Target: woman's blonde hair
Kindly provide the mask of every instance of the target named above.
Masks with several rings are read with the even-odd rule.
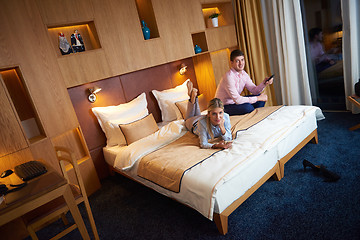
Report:
[[[209,115],[211,111],[215,109],[216,108],[220,108],[224,110],[224,106],[222,101],[218,98],[213,98],[209,103],[207,109],[208,113],[207,118],[207,129],[211,137],[212,140],[214,137],[213,133],[211,129],[211,124]]]

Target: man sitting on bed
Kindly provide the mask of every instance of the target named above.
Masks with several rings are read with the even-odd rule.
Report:
[[[226,149],[232,146],[232,142],[227,142],[232,140],[231,128],[230,119],[228,114],[224,113],[224,107],[220,99],[215,98],[210,101],[207,108],[208,112],[206,116],[201,115],[197,95],[198,91],[195,87],[194,89],[191,80],[187,84],[188,89],[188,93],[190,97],[187,108],[185,120],[185,125],[189,131],[199,136],[200,142],[200,147],[203,148]],[[219,142],[214,144],[207,141],[211,139],[218,138],[220,137],[223,139]]]
[[[264,93],[262,93],[263,89],[268,85],[273,83],[273,79],[267,80],[269,78],[265,78],[257,87],[250,78],[248,74],[244,71],[245,63],[244,53],[238,49],[231,52],[230,58],[231,64],[231,68],[224,76],[221,80],[217,88],[216,92],[215,97],[221,99],[224,104],[224,108],[226,113],[230,115],[240,115],[252,112],[256,108],[263,107],[267,99],[267,95]],[[240,95],[245,87],[250,91],[253,95],[242,96]]]

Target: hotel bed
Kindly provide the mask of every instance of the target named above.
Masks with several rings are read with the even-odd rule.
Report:
[[[282,106],[265,118],[251,127],[234,133],[235,137],[231,149],[217,151],[201,162],[185,170],[181,180],[179,191],[169,189],[150,179],[146,179],[138,173],[139,164],[142,158],[167,144],[171,143],[187,134],[191,134],[184,126],[184,120],[176,120],[162,126],[160,130],[127,146],[119,146],[107,147],[103,149],[106,162],[115,171],[133,179],[165,195],[193,208],[209,219],[215,221],[221,233],[225,234],[227,230],[227,208],[233,209],[232,205],[249,191],[251,192],[274,174],[279,181],[284,174],[284,165],[294,149],[300,148],[312,138],[317,138],[316,129],[317,129],[316,118],[322,118],[321,112],[317,107],[301,106]],[[177,156],[177,161],[186,160],[189,154]],[[235,117],[231,117],[232,122]]]
[[[166,147],[176,143],[186,137],[193,140],[192,144],[196,144],[196,136],[186,130],[180,111],[175,112],[175,119],[171,120],[164,118],[164,102],[159,101],[159,96],[167,90],[161,92],[149,90],[153,93],[142,93],[129,103],[145,98],[148,109],[151,99],[150,94],[155,95],[155,101],[159,105],[163,121],[158,121],[159,130],[145,136],[128,144],[111,144],[101,147],[106,163],[112,170],[128,177],[162,194],[178,201],[194,209],[210,220],[214,220],[220,233],[227,234],[227,217],[257,189],[272,176],[279,180],[284,176],[284,164],[298,151],[311,140],[317,144],[317,120],[324,118],[320,109],[312,106],[293,106],[269,107],[273,108],[267,116],[263,116],[257,123],[243,126],[233,131],[234,140],[231,148],[224,150],[202,150],[204,151],[213,151],[206,157],[192,166],[185,169],[181,176],[178,188],[167,188],[152,179],[147,179],[138,175],[138,170],[142,160]],[[137,115],[135,120],[130,118],[125,122],[115,121],[114,128],[141,120],[150,114],[155,112],[151,109],[145,112],[141,109],[136,111],[131,110],[132,115]],[[243,117],[231,117],[232,124],[243,121],[248,123],[248,118],[252,118],[251,114]],[[187,100],[178,96],[169,101],[173,103]],[[188,152],[179,156],[178,160],[186,159],[193,152]],[[106,122],[100,122],[99,114],[92,108],[100,126]],[[79,119],[82,113],[78,111],[72,99]],[[252,115],[257,116],[262,114],[261,110]],[[84,133],[86,139],[88,132],[85,128]],[[83,129],[89,125],[82,124]],[[178,109],[173,105],[172,110]],[[185,82],[181,86],[186,86]],[[165,103],[169,103],[167,98]]]

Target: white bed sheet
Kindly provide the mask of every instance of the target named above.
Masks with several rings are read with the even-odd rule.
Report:
[[[241,196],[259,180],[272,168],[276,165],[278,160],[289,152],[306,137],[317,127],[316,118],[320,119],[322,115],[320,109],[316,107],[302,106],[292,106],[290,107],[283,107],[264,120],[252,127],[239,133],[238,137],[234,140],[232,150],[225,150],[220,152],[198,165],[187,171],[184,175],[179,193],[172,192],[144,179],[137,176],[137,171],[138,161],[130,168],[124,171],[114,166],[115,159],[120,147],[108,147],[104,148],[104,153],[105,159],[109,165],[113,166],[125,174],[162,194],[175,199],[195,209],[212,221],[214,211],[220,213],[230,205],[234,201]],[[254,147],[259,147],[260,150],[253,151]],[[224,168],[224,162],[230,162]],[[234,162],[237,158],[242,160],[238,162]],[[269,130],[264,133],[264,128]]]

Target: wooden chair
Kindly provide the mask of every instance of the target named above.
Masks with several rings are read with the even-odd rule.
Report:
[[[360,109],[360,102],[357,101],[357,99],[360,100],[360,97],[355,95],[351,96],[349,96],[347,97],[350,102],[354,104],[354,106],[355,106]],[[348,129],[352,131],[359,129],[360,128],[360,124],[358,124],[350,128]]]
[[[75,200],[78,206],[81,202],[85,202],[84,203],[95,239],[99,239],[98,233],[87,196],[84,185],[79,168],[74,153],[68,149],[63,147],[54,147],[64,176],[67,180],[71,188],[74,195]],[[69,210],[63,198],[58,198],[48,204],[41,207],[23,216],[24,221],[27,227],[29,233],[33,240],[37,239],[36,231],[53,222],[60,218],[61,218],[66,226],[68,223],[65,213]],[[72,165],[78,184],[78,185],[71,184],[69,177],[67,173],[65,163],[69,163]],[[52,238],[53,239],[58,239],[64,236],[68,233],[77,228],[75,223]]]

